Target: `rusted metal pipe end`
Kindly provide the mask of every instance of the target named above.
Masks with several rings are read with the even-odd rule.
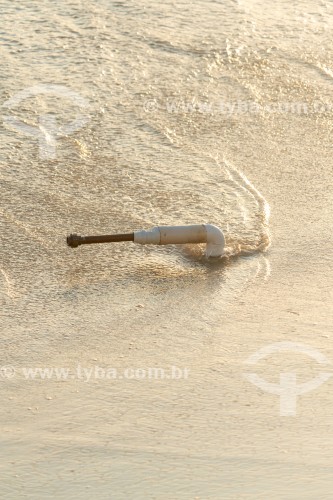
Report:
[[[76,234],[70,234],[67,238],[67,245],[72,248],[76,248],[80,245],[82,244],[82,237]]]
[[[81,245],[93,244],[100,243],[108,243],[128,241],[134,241],[134,233],[127,233],[125,234],[119,234],[87,236],[80,236],[76,234],[72,234],[67,237],[67,245],[72,248],[76,248]]]

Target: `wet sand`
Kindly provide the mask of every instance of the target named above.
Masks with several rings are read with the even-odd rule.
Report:
[[[1,447],[0,478],[3,498],[199,499],[330,499],[333,484],[332,455],[332,378],[296,398],[295,413],[286,417],[280,396],[258,388],[245,377],[252,372],[271,384],[281,385],[284,374],[295,374],[297,386],[332,370],[332,168],[331,113],[333,57],[331,45],[333,11],[330,2],[301,1],[270,6],[261,2],[195,2],[191,5],[100,1],[84,7],[77,1],[55,4],[46,0],[40,3],[2,4],[1,104],[28,88],[26,99],[5,112],[39,131],[37,137],[28,136],[4,122],[0,154],[0,253],[1,353]],[[229,258],[212,261],[205,259],[202,246],[143,247],[125,243],[68,249],[65,240],[67,233],[102,234],[175,224],[212,223],[224,229]],[[64,138],[60,127],[55,145],[46,123],[58,126],[89,114],[87,122]],[[68,96],[44,93],[32,96],[31,89],[41,84],[66,87]],[[274,352],[250,366],[246,361],[261,349],[272,347]],[[301,346],[310,348],[310,355],[326,357],[326,365],[297,350]],[[75,91],[90,106],[78,108],[69,91]]]

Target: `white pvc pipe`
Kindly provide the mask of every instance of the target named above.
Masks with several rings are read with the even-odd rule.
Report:
[[[153,244],[158,245],[173,244],[206,243],[206,257],[221,257],[224,253],[225,240],[223,232],[217,227],[209,224],[202,224],[200,225],[174,226],[163,226],[155,227],[147,231],[143,230],[134,232],[134,242],[140,244]]]

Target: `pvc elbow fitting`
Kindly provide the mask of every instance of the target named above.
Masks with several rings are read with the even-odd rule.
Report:
[[[221,257],[224,253],[225,242],[225,238],[223,232],[216,226],[208,224],[204,224],[207,232],[207,234],[206,257]]]
[[[155,227],[148,231],[145,230],[134,232],[134,242],[140,244],[154,244],[158,245],[173,244],[206,243],[206,257],[218,257],[222,256],[224,252],[225,240],[223,233],[218,227],[208,224],[202,224],[200,225],[176,226],[163,226]]]

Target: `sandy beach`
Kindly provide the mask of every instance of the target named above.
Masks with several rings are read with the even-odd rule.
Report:
[[[1,312],[0,409],[1,446],[0,474],[1,498],[8,499],[210,499],[331,499],[333,486],[332,381],[333,368],[332,317],[333,282],[332,215],[333,5],[328,1],[265,2],[260,0],[172,2],[100,0],[84,4],[78,0],[11,3],[0,0],[1,110],[0,183],[0,308]],[[65,244],[68,233],[87,235],[129,232],[162,225],[205,224],[221,227],[226,239],[226,257],[206,259],[203,245],[141,246],[128,242],[70,248]]]

